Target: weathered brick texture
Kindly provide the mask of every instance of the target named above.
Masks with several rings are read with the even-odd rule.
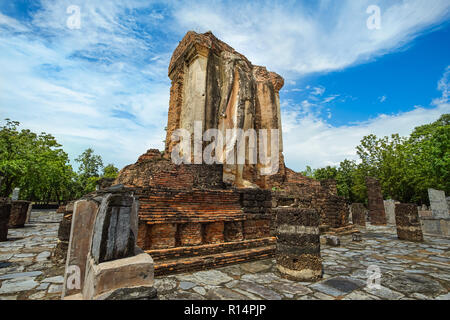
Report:
[[[363,203],[353,203],[351,206],[352,217],[352,221],[354,225],[357,225],[365,227],[366,225],[366,209]]]

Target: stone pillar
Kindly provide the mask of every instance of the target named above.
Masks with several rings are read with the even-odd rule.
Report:
[[[276,226],[277,247],[276,250],[276,261],[278,269],[284,277],[301,281],[313,281],[322,277],[322,263],[320,255],[319,215],[316,210],[312,209],[291,208],[284,207],[274,209],[276,216],[275,220]]]
[[[401,240],[405,240],[419,242],[423,241],[423,236],[417,208],[416,204],[395,204],[395,214],[398,238]]]
[[[380,183],[378,180],[372,177],[367,177],[366,182],[368,198],[369,220],[372,225],[387,225],[386,217]]]
[[[26,201],[12,201],[11,204],[11,214],[9,220],[9,227],[12,228],[20,228],[24,227],[27,217],[28,209],[30,205],[30,202]]]
[[[352,217],[352,221],[354,225],[357,225],[365,227],[366,225],[366,211],[367,211],[363,203],[353,203],[351,206]]]
[[[429,197],[431,210],[432,212],[433,218],[440,219],[450,218],[449,217],[449,210],[447,202],[444,191],[432,189],[428,189],[428,193]]]
[[[9,220],[11,211],[11,204],[7,201],[1,201],[0,199],[0,242],[5,241],[7,241],[8,229]]]
[[[13,191],[11,200],[14,201],[15,201],[19,200],[20,188],[14,188]]]
[[[143,300],[153,299],[156,295],[156,290],[153,286],[154,267],[152,258],[136,246],[138,227],[138,212],[139,204],[130,191],[122,186],[121,188],[113,187],[101,191],[87,199],[76,202],[72,221],[69,254],[73,252],[67,259],[65,284],[67,285],[69,278],[67,277],[71,259],[77,258],[79,267],[85,260],[82,277],[83,281],[78,291],[69,297],[63,293],[63,298],[69,300],[73,299],[96,300]],[[85,222],[84,226],[85,230],[81,229],[82,222]],[[78,242],[74,241],[78,236]],[[78,246],[81,240],[82,246]]]
[[[96,216],[99,206],[98,202],[91,200],[79,200],[75,202],[72,216],[70,232],[70,238],[67,252],[66,265],[66,270],[64,282],[64,286],[62,296],[63,297],[80,293],[83,286],[84,282],[88,253],[90,248],[95,216]],[[68,283],[71,274],[67,274],[74,269],[79,270],[79,286],[73,286]]]
[[[395,204],[397,203],[395,200],[391,199],[387,200],[384,200],[384,205],[387,221],[387,223],[391,225],[395,225],[396,224],[395,219]]]

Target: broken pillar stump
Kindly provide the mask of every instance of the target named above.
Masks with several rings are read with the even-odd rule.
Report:
[[[354,225],[356,225],[365,227],[366,225],[366,211],[367,211],[363,203],[353,203],[351,206],[352,217],[352,221]]]
[[[156,295],[156,290],[153,286],[154,272],[154,266],[152,258],[136,246],[138,226],[138,212],[139,202],[133,195],[131,190],[120,186],[116,186],[91,194],[86,198],[75,203],[72,221],[64,284],[63,299],[104,300],[131,299],[153,299]],[[78,274],[79,283],[75,289],[72,285],[72,277]],[[77,272],[72,272],[75,265]]]
[[[7,241],[8,229],[9,221],[11,210],[11,204],[8,200],[4,199],[6,200],[0,200],[0,241]]]
[[[292,208],[283,207],[274,209],[275,214],[276,232],[277,243],[276,252],[276,263],[278,269],[284,277],[295,280],[304,281],[313,281],[322,277],[322,263],[320,255],[319,215],[316,210],[312,209]]]
[[[11,201],[11,212],[9,220],[9,228],[20,228],[24,227],[27,217],[29,206],[32,204],[28,201],[24,201],[19,200],[15,201]]]
[[[398,239],[403,240],[419,242],[423,241],[423,236],[419,219],[417,206],[414,204],[395,204],[395,214]]]

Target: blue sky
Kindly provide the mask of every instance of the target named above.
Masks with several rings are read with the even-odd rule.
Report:
[[[416,126],[436,120],[441,114],[450,112],[448,100],[448,80],[450,72],[450,2],[446,0],[394,0],[290,1],[244,2],[200,1],[196,2],[122,1],[64,1],[0,1],[0,117],[19,120],[25,128],[54,134],[72,159],[90,146],[108,162],[121,167],[133,162],[149,148],[163,148],[170,87],[167,70],[171,54],[188,29],[201,32],[210,31],[248,57],[254,64],[263,65],[285,77],[285,86],[281,92],[284,150],[287,165],[296,170],[303,170],[307,164],[314,167],[337,164],[346,158],[356,160],[355,147],[363,136],[372,133],[381,136],[396,133],[407,135]],[[369,30],[365,21],[372,15],[365,10],[372,4],[380,8],[380,29]],[[81,15],[80,29],[68,29],[67,20],[72,14],[66,10],[71,5],[79,6]]]

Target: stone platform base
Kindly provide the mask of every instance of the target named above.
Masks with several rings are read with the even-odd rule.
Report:
[[[421,224],[423,233],[426,235],[435,235],[439,236],[450,237],[450,218],[444,219],[438,219],[431,217],[420,216],[420,220]]]
[[[269,258],[273,257],[276,249],[276,237],[269,237],[267,238],[206,245],[156,250],[147,250],[145,252],[151,255],[154,260],[155,268],[155,275],[165,275],[185,272],[188,271],[196,271],[220,267],[233,264]]]

